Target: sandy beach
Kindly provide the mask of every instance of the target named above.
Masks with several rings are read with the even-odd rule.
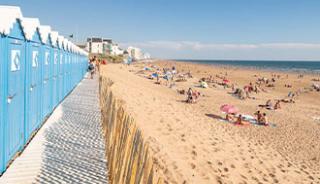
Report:
[[[113,81],[112,89],[119,98],[124,102],[126,109],[135,119],[149,145],[159,172],[163,177],[166,183],[270,183],[320,183],[320,99],[320,92],[311,89],[312,79],[317,77],[310,74],[300,77],[293,73],[277,72],[231,67],[220,67],[169,61],[159,61],[151,63],[139,63],[128,66],[120,64],[109,64],[101,68],[101,73]],[[250,125],[236,125],[222,119],[226,116],[220,110],[220,106],[224,104],[231,104],[237,107],[241,114],[252,115],[258,110],[266,113],[272,126]],[[250,98],[242,100],[231,94],[231,87],[226,88],[218,84],[223,77],[228,79],[229,86],[233,85],[236,88],[242,88],[251,82],[255,83],[258,78],[272,78],[275,74],[276,78],[272,88],[261,85],[259,93],[250,93]],[[184,82],[169,82],[167,85],[165,80],[161,78],[161,84],[155,84],[156,79],[151,80],[147,78],[159,68],[172,68],[174,65],[178,74],[192,73],[192,78],[187,77]],[[268,99],[274,101],[286,97],[290,91],[296,92],[295,103],[281,103],[281,109],[268,110],[257,105],[265,104]],[[197,103],[186,103],[186,95],[180,94],[176,91],[187,90],[189,87],[201,93]],[[213,83],[208,82],[208,88],[198,88],[200,78],[209,78],[210,74],[213,79]],[[288,88],[284,85],[293,86]]]

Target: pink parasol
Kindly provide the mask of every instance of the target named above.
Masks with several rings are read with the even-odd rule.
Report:
[[[221,106],[220,109],[221,111],[226,113],[229,114],[234,114],[238,112],[239,112],[238,108],[235,107],[235,106],[227,104],[225,104]]]
[[[230,81],[226,79],[223,79],[224,84],[225,83],[229,83]]]

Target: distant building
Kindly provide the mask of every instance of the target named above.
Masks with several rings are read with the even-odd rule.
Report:
[[[150,54],[149,53],[145,53],[139,48],[134,47],[130,46],[129,48],[128,46],[127,52],[128,54],[133,60],[134,61],[149,59],[151,58]]]
[[[99,54],[111,54],[112,50],[112,39],[109,39],[94,37],[90,38],[87,38],[86,50],[90,53]]]
[[[143,51],[142,53],[141,49],[134,47],[130,47],[132,46],[128,47],[127,51],[129,55],[134,61],[143,59]]]
[[[125,54],[124,53],[124,51],[117,45],[119,44],[112,44],[111,53],[111,55],[116,56]]]

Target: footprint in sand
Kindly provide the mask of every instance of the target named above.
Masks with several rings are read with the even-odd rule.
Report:
[[[195,169],[196,167],[197,166],[193,163],[190,164],[190,165],[192,169]]]
[[[221,177],[219,176],[217,176],[216,179],[217,183],[222,184],[223,184],[223,181]]]
[[[194,157],[198,157],[197,156],[197,152],[195,150],[191,150],[193,151],[191,152],[193,156],[195,156],[192,158],[195,159]]]
[[[247,177],[241,174],[240,175],[243,179],[247,180]]]

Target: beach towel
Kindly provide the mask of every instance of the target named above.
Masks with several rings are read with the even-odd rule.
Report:
[[[206,82],[202,81],[200,85],[200,87],[204,88],[208,88],[208,84]]]
[[[156,77],[154,78],[158,77],[158,74],[157,73],[153,73],[152,76],[152,77]]]
[[[269,125],[267,125],[259,124],[257,120],[252,116],[250,115],[244,114],[243,113],[242,118],[244,122],[245,123],[241,125],[239,124],[234,124],[240,126],[245,125],[249,125],[251,124],[257,126],[265,126],[276,127],[276,124],[269,122]],[[234,122],[230,122],[224,119],[221,119],[220,121],[228,123],[232,123]],[[239,115],[235,115],[236,118],[240,116]]]

